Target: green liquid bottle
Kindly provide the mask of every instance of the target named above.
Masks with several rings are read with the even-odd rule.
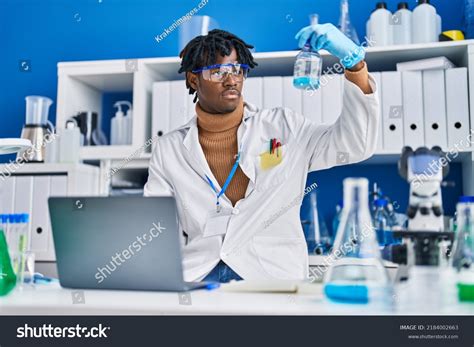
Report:
[[[5,296],[15,287],[16,283],[16,276],[13,270],[10,260],[6,239],[3,230],[0,230],[0,296]]]
[[[457,272],[458,279],[457,282],[459,301],[474,302],[474,203],[470,201],[463,201],[457,204],[457,222],[458,220],[456,239],[453,249],[452,256],[452,263]]]

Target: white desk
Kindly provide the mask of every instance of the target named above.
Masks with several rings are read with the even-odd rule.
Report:
[[[114,291],[84,290],[84,303],[73,303],[74,291],[61,288],[58,283],[45,285],[38,285],[33,289],[27,289],[20,291],[16,289],[6,297],[0,297],[0,315],[183,315],[336,315],[392,315],[396,314],[405,315],[419,314],[446,315],[474,315],[474,303],[458,303],[453,299],[454,304],[430,305],[420,302],[418,307],[382,309],[369,305],[348,305],[331,303],[324,298],[321,292],[321,285],[315,285],[314,294],[277,294],[224,292],[219,289],[210,291],[206,290],[199,290],[190,292],[191,305],[187,305],[184,301],[189,300],[185,293]],[[181,305],[179,295],[183,295]]]

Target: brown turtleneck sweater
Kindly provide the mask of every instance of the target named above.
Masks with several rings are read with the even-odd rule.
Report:
[[[197,120],[200,143],[209,166],[220,186],[222,187],[230,172],[235,162],[235,156],[238,152],[237,134],[237,130],[243,118],[243,98],[240,102],[236,109],[232,112],[227,114],[210,114],[202,110],[198,102],[196,106]],[[227,189],[225,195],[229,198],[234,206],[238,200],[244,198],[249,181],[248,177],[244,174],[239,166]]]

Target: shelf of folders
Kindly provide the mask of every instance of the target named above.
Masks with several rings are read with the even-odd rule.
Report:
[[[440,69],[408,71],[393,71],[371,72],[377,83],[380,95],[380,110],[382,117],[380,124],[379,149],[381,153],[392,151],[396,153],[405,145],[417,148],[423,146],[432,147],[436,145],[444,149],[451,148],[469,136],[468,68],[464,67],[454,67],[447,69]],[[249,77],[244,84],[244,99],[260,108],[288,107],[318,123],[333,124],[341,113],[345,78],[341,73],[322,76],[322,84],[319,89],[302,91],[293,87],[293,76],[279,76]],[[156,82],[153,86],[153,134],[161,135],[187,122],[193,115],[193,102],[182,80]],[[467,152],[468,148],[464,146],[463,150]],[[440,63],[446,60],[439,58]]]

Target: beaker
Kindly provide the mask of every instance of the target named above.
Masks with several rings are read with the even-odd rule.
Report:
[[[195,15],[190,18],[182,23],[179,27],[179,52],[193,39],[198,36],[203,35],[207,35],[209,31],[219,28],[219,24],[215,19],[211,17],[206,15],[202,16],[197,16]]]
[[[50,98],[45,97],[41,96],[32,96],[28,96],[24,99],[26,99],[26,125],[30,125],[45,126],[47,123],[49,108],[53,102]]]

